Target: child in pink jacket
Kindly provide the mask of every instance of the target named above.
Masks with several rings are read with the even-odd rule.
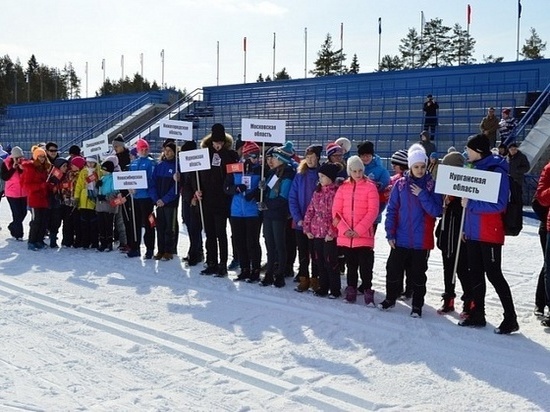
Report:
[[[338,229],[337,245],[344,249],[348,269],[347,276],[347,284],[345,300],[353,304],[356,300],[359,268],[364,289],[364,299],[366,305],[375,306],[374,297],[374,290],[372,290],[372,281],[374,261],[374,232],[373,225],[377,217],[379,209],[379,195],[375,184],[364,176],[364,166],[359,156],[353,156],[348,159],[347,170],[349,176],[339,188],[335,196],[332,211],[333,223]]]
[[[341,285],[338,261],[338,250],[336,242],[337,230],[333,225],[332,212],[333,200],[338,188],[336,181],[340,168],[337,164],[325,163],[320,167],[318,172],[319,182],[306,211],[303,222],[303,230],[307,237],[313,240],[313,260],[317,266],[319,277],[319,289],[314,292],[316,296],[327,296],[331,299],[338,298],[341,294]]]

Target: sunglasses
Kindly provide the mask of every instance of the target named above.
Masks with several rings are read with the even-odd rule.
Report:
[[[56,149],[48,149],[48,153],[49,152],[55,153],[59,151]]]

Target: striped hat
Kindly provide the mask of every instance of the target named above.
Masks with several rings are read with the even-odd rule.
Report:
[[[405,169],[409,168],[408,167],[408,158],[407,151],[402,149],[401,149],[397,151],[391,156],[391,164],[400,166]]]

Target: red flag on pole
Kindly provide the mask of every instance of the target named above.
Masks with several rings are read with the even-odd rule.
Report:
[[[467,24],[469,25],[471,22],[471,7],[469,3],[467,6]]]

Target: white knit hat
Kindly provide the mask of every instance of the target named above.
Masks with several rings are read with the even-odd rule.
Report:
[[[413,144],[408,150],[408,164],[410,169],[414,164],[418,163],[422,163],[427,164],[428,159],[426,155],[425,149],[419,144]]]

